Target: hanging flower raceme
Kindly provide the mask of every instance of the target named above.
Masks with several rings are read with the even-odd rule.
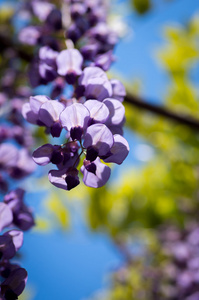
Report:
[[[79,184],[78,171],[78,166],[81,156],[84,156],[83,166],[79,168],[83,175],[83,181],[87,186],[94,187],[101,187],[106,183],[110,176],[110,168],[101,162],[121,164],[128,154],[129,150],[128,143],[122,135],[115,133],[116,128],[121,128],[124,120],[124,108],[122,104],[119,100],[111,98],[106,98],[101,101],[94,99],[87,100],[82,103],[78,102],[77,99],[73,99],[74,103],[69,105],[65,105],[57,100],[52,100],[43,96],[36,96],[30,98],[30,105],[28,102],[24,107],[24,116],[27,120],[32,121],[30,116],[34,115],[34,122],[49,129],[55,124],[59,124],[59,132],[65,129],[67,138],[62,145],[56,145],[46,144],[40,147],[33,152],[33,160],[40,165],[45,165],[49,163],[55,164],[58,169],[49,171],[49,179],[51,183],[58,187],[66,190],[70,190]],[[54,135],[51,128],[50,132],[53,137]],[[29,110],[27,115],[27,106]]]
[[[67,136],[61,145],[53,145],[49,143],[41,146],[33,152],[33,160],[40,165],[54,164],[56,168],[49,171],[49,180],[55,186],[69,191],[80,183],[79,172],[83,173],[83,182],[90,187],[101,187],[109,180],[111,169],[105,164],[110,163],[121,164],[129,153],[129,145],[123,136],[123,126],[125,119],[125,110],[122,102],[125,95],[125,89],[121,82],[115,79],[109,80],[105,72],[110,66],[113,60],[112,51],[118,36],[108,26],[106,22],[107,8],[104,1],[77,1],[69,0],[64,3],[68,9],[69,22],[65,33],[67,49],[57,50],[60,49],[43,43],[39,51],[35,69],[30,70],[30,78],[34,86],[47,83],[54,80],[54,87],[51,95],[56,94],[57,99],[53,100],[47,96],[41,95],[30,97],[30,101],[23,106],[22,112],[25,119],[32,124],[44,127],[46,132],[53,137],[60,137],[61,133],[65,131]],[[46,4],[44,16],[38,9],[39,3],[42,7],[42,2],[38,1],[33,7],[32,12],[41,21],[46,19],[55,8]],[[68,99],[61,92],[70,86]],[[79,165],[80,161],[84,163]]]

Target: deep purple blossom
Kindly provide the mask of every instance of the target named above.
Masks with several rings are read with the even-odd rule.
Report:
[[[78,176],[78,170],[74,168],[70,168],[66,170],[65,169],[59,170],[53,170],[49,171],[48,178],[49,176],[49,181],[54,185],[59,188],[65,189],[66,190],[70,190],[75,187],[80,183]]]
[[[24,196],[24,190],[20,188],[19,188],[15,190],[14,190],[7,194],[4,198],[4,202],[11,210],[13,214],[13,219],[12,223],[20,229],[24,231],[28,230],[35,224],[32,212],[26,205],[23,200]]]
[[[25,287],[27,279],[27,271],[23,268],[22,268],[18,267],[20,268],[15,268],[14,270],[10,272],[9,276],[1,283],[1,295],[4,297],[3,300],[11,300],[18,299],[18,297],[23,291]]]
[[[53,81],[57,76],[56,60],[58,53],[59,52],[55,51],[48,46],[44,46],[40,48],[39,55],[39,61],[38,68],[39,74],[43,80],[47,83]]]

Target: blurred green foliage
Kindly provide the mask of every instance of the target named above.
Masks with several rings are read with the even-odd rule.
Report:
[[[129,242],[136,246],[135,233],[141,242],[149,251],[149,256],[144,256],[140,248],[140,257],[131,262],[127,261],[127,265],[112,274],[112,288],[107,292],[93,299],[116,300],[141,299],[150,300],[159,299],[152,292],[154,283],[152,274],[157,271],[157,266],[164,268],[165,258],[162,257],[160,244],[156,238],[160,226],[174,224],[180,228],[184,228],[188,221],[197,220],[199,209],[199,132],[185,126],[150,113],[141,111],[130,104],[126,104],[126,126],[135,133],[143,138],[154,150],[155,155],[150,161],[140,167],[130,166],[114,183],[97,190],[91,190],[87,214],[90,226],[94,230],[107,232],[117,244],[118,240],[127,251]],[[170,81],[165,94],[164,104],[172,110],[182,114],[199,118],[198,88],[193,79],[193,68],[198,68],[199,60],[199,16],[194,16],[186,27],[179,25],[167,26],[164,31],[165,43],[156,53],[156,57],[161,65],[169,75]],[[128,93],[133,93],[133,89],[129,88],[131,84],[127,83]],[[146,240],[154,247],[151,248],[146,245]],[[142,234],[147,228],[146,235],[144,240]],[[150,276],[145,276],[148,269]],[[134,257],[133,250],[130,254]]]
[[[149,0],[131,0],[132,7],[134,8],[137,13],[142,14],[146,13],[151,7],[151,1]]]
[[[122,174],[120,179],[108,187],[106,186],[100,189],[90,191],[90,204],[88,207],[88,217],[92,229],[99,230],[103,229],[113,236],[125,233],[133,226],[156,227],[165,221],[174,222],[183,225],[184,220],[191,216],[198,207],[199,155],[199,133],[190,128],[171,121],[148,112],[143,112],[129,104],[126,104],[126,126],[131,130],[146,140],[150,145],[154,147],[155,157],[142,167],[137,167],[131,166]],[[165,28],[166,45],[159,49],[158,54],[158,58],[169,73],[170,77],[170,84],[167,89],[165,103],[170,108],[178,112],[199,117],[198,101],[197,97],[198,89],[192,82],[190,78],[190,72],[194,66],[198,63],[198,51],[197,49],[199,26],[198,18],[195,17],[186,28],[172,27]],[[176,56],[179,63],[176,63]],[[128,90],[129,94],[133,91]],[[169,52],[167,49],[173,49]]]

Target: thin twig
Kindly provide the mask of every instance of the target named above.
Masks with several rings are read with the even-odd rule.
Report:
[[[187,126],[195,130],[199,130],[199,120],[189,116],[181,114],[178,114],[162,106],[157,106],[159,105],[149,103],[137,96],[129,94],[127,94],[127,96],[125,98],[125,102],[135,106],[143,110],[151,112],[157,115],[162,116],[168,119],[175,121],[179,123]]]

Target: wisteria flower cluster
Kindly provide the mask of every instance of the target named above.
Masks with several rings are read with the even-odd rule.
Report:
[[[3,280],[0,284],[0,295],[2,300],[11,300],[18,299],[18,297],[24,290],[27,279],[27,271],[23,268],[22,268],[17,264],[11,262],[10,260],[15,256],[17,252],[21,247],[23,243],[23,232],[31,228],[34,224],[34,219],[31,211],[26,205],[23,200],[24,196],[24,190],[19,188],[5,195],[3,202],[0,202],[0,231],[4,230],[7,227],[17,227],[17,229],[11,229],[3,233],[0,237],[0,275]]]
[[[122,135],[123,133],[122,127],[125,120],[125,110],[122,102],[125,95],[125,89],[121,82],[115,79],[109,80],[105,72],[110,67],[112,60],[112,50],[117,40],[116,34],[110,30],[106,23],[105,4],[101,1],[94,2],[90,1],[66,1],[66,5],[69,10],[71,22],[65,32],[67,49],[61,50],[53,48],[46,44],[40,47],[37,62],[34,62],[30,73],[31,82],[36,86],[42,83],[47,83],[54,80],[54,86],[50,97],[39,95],[30,97],[30,102],[25,104],[22,112],[25,119],[29,122],[46,128],[46,132],[55,137],[60,137],[62,130],[66,130],[66,141],[61,145],[45,144],[33,152],[33,160],[39,165],[54,164],[58,168],[49,171],[49,181],[56,186],[69,191],[80,183],[78,165],[85,156],[80,170],[83,175],[83,181],[87,186],[96,188],[104,185],[110,177],[111,169],[104,163],[112,163],[121,164],[128,154],[129,150],[129,144]],[[32,4],[33,11],[41,21],[40,10],[36,10],[34,5],[48,5],[49,3],[34,0]],[[67,97],[61,92],[70,86],[71,93]],[[57,100],[52,100],[52,96],[56,96]]]

